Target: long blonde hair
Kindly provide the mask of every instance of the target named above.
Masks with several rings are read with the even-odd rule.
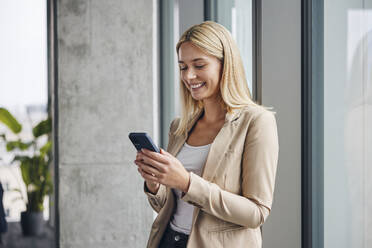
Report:
[[[221,107],[229,113],[234,109],[250,105],[253,106],[261,106],[252,100],[252,98],[247,83],[243,65],[238,48],[230,33],[226,28],[219,24],[211,21],[206,21],[202,23],[192,26],[183,33],[176,46],[177,55],[181,45],[186,42],[190,42],[207,54],[214,56],[222,62],[223,66],[223,70],[220,82],[220,93],[222,98]],[[203,105],[202,101],[197,101],[193,99],[189,91],[180,78],[180,95],[181,99],[182,113],[178,127],[174,133],[177,135],[185,134],[187,131],[187,126],[189,121],[203,110]]]

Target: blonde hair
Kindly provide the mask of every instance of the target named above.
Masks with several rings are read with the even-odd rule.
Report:
[[[219,24],[211,21],[204,21],[206,22],[192,26],[182,34],[176,46],[177,55],[181,45],[186,42],[190,42],[207,54],[215,57],[221,61],[223,69],[220,81],[220,93],[222,100],[221,107],[229,113],[234,109],[241,108],[245,106],[261,106],[253,101],[248,87],[243,65],[238,48],[230,33],[226,28]],[[197,101],[193,99],[189,91],[180,78],[180,95],[181,99],[182,113],[178,127],[174,134],[179,135],[186,133],[188,122],[203,110],[203,105],[202,101]]]

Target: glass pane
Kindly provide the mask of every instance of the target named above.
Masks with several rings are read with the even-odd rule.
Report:
[[[216,21],[224,26],[229,29],[239,48],[243,62],[248,85],[252,94],[252,83],[253,79],[252,72],[252,63],[253,59],[252,54],[252,1],[242,0],[224,1],[226,0],[217,0],[216,13]]]
[[[30,141],[32,134],[32,129],[38,122],[47,118],[47,44],[46,1],[31,1],[2,1],[0,9],[0,30],[2,30],[2,35],[0,41],[0,107],[4,107],[13,114],[23,127],[19,137],[24,141]],[[20,212],[25,210],[25,203],[22,199],[16,200],[20,196],[18,192],[10,191],[16,188],[21,190],[25,197],[26,191],[18,165],[9,166],[14,154],[19,154],[19,152],[10,153],[5,150],[4,143],[1,139],[0,150],[0,168],[0,181],[3,185],[5,189],[4,198],[4,206],[8,222],[20,221]],[[0,134],[5,133],[9,141],[17,138],[11,131],[0,122]],[[48,196],[45,200],[44,218],[49,220],[49,209]]]
[[[324,104],[323,108],[324,116],[316,116],[323,113],[315,113],[314,118],[324,119],[324,131],[324,204],[313,211],[323,211],[324,217],[324,247],[329,248],[337,247],[342,248],[363,248],[372,247],[372,128],[372,0],[343,0],[337,1],[325,0],[324,5],[324,86]],[[322,136],[319,130],[313,133],[315,140],[317,135]],[[313,183],[317,182],[315,177]]]

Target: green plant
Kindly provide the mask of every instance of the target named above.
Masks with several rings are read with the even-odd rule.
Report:
[[[52,144],[49,138],[51,131],[51,119],[49,118],[38,123],[32,130],[33,135],[32,140],[26,142],[21,140],[19,135],[22,129],[22,125],[18,122],[8,110],[0,107],[0,122],[10,129],[18,138],[15,140],[9,141],[5,134],[0,134],[0,136],[4,141],[6,145],[6,150],[9,152],[23,151],[23,153],[14,156],[12,163],[19,162],[23,180],[25,184],[27,193],[27,202],[23,197],[20,189],[14,190],[21,193],[21,197],[25,202],[27,211],[43,211],[43,202],[46,195],[51,194],[53,190],[53,186],[49,169],[51,157],[50,151],[51,151]],[[44,144],[40,146],[40,138],[45,135],[48,135],[48,141]]]

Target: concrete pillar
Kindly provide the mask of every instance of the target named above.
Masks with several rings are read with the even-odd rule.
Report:
[[[58,113],[59,199],[60,247],[92,247],[145,247],[153,218],[153,214],[143,193],[143,182],[133,162],[136,152],[128,138],[128,133],[132,131],[145,131],[152,135],[154,131],[153,90],[153,31],[154,25],[153,20],[154,8],[153,1],[143,0],[111,0],[107,1],[93,0],[62,0],[57,2],[58,72]]]

